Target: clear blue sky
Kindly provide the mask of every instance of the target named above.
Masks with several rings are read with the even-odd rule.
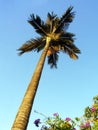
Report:
[[[76,34],[76,39],[75,44],[78,46],[82,53],[79,56],[79,60],[74,61],[69,58],[66,54],[60,54],[58,65],[58,69],[51,69],[47,64],[47,58],[46,60],[44,68],[35,100],[30,119],[29,123],[28,130],[38,130],[33,124],[34,119],[40,116],[33,112],[36,110],[50,116],[52,113],[57,112],[63,117],[69,116],[69,117],[73,118],[77,116],[81,116],[85,107],[91,105],[93,96],[98,95],[98,0],[80,0],[82,1],[76,0],[25,0],[27,1],[21,0],[0,0],[0,130],[10,130],[21,102],[30,80],[32,76],[36,65],[40,56],[40,52],[38,55],[36,52],[32,53],[27,53],[20,57],[17,54],[17,49],[26,41],[37,36],[37,35],[31,25],[27,23],[28,19],[31,13],[38,14],[44,21],[46,18],[47,12],[52,12],[57,13],[59,17],[63,14],[70,5],[74,7],[73,11],[75,11],[76,15],[74,20],[72,24],[70,24],[68,31],[72,32]]]

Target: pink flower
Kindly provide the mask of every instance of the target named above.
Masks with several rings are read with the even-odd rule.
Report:
[[[58,116],[58,113],[54,113],[53,116],[56,116],[54,117]]]
[[[86,122],[85,127],[90,127],[90,123],[88,122]]]
[[[85,122],[87,123],[81,125],[80,128],[82,129],[86,128],[90,128],[91,127],[89,122]]]
[[[69,121],[72,119],[68,117],[64,120]]]
[[[93,107],[91,109],[92,112],[96,111],[96,109],[97,108]]]

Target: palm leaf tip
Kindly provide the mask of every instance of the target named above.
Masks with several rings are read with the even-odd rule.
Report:
[[[77,54],[80,54],[81,52],[77,47],[76,49],[69,53],[70,58],[71,58],[75,60],[79,58]]]
[[[38,33],[42,35],[47,35],[44,29],[45,25],[44,23],[38,15],[34,16],[34,14],[33,14],[31,15],[30,16],[30,17],[28,21],[34,28],[36,31]]]
[[[73,49],[72,47],[73,52],[79,54],[81,54],[81,52],[75,45]]]
[[[71,58],[75,60],[79,58],[77,54],[81,54],[81,51],[77,48],[74,50],[73,51],[70,55]]]
[[[19,57],[20,56],[24,53],[26,52],[20,48],[18,49],[17,49]]]
[[[73,52],[70,56],[73,60],[77,60],[78,58],[79,57],[75,54]]]
[[[28,42],[24,44],[18,49],[16,50],[21,51],[17,54],[21,55],[26,52],[29,52],[33,50],[34,48],[33,43],[29,41]]]
[[[67,29],[70,23],[72,22],[75,15],[75,12],[72,12],[73,6],[70,6],[62,16],[59,20],[58,25],[58,26],[55,32],[57,32],[61,29],[64,28],[62,29]]]
[[[78,48],[76,51],[76,53],[81,54],[81,52]]]

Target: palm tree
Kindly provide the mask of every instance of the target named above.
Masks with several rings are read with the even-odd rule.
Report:
[[[30,83],[24,97],[18,112],[15,119],[14,123],[12,127],[12,130],[26,130],[29,120],[29,118],[33,104],[35,96],[38,86],[41,75],[46,57],[48,57],[48,64],[49,64],[51,68],[56,67],[57,67],[58,56],[59,52],[63,52],[67,54],[73,59],[78,59],[77,53],[78,55],[80,52],[80,51],[74,44],[74,34],[66,31],[69,25],[73,20],[75,14],[76,13],[72,12],[73,7],[70,6],[62,16],[61,18],[57,17],[57,15],[52,12],[47,14],[47,18],[46,22],[43,22],[39,16],[34,16],[34,14],[31,15],[29,20],[28,21],[34,28],[39,35],[40,33],[40,37],[36,38],[37,39],[32,39],[28,41],[24,44],[18,49],[20,51],[19,54],[20,55],[24,54],[22,53],[33,51],[33,50],[39,52],[42,50],[43,50],[42,54],[37,65]]]

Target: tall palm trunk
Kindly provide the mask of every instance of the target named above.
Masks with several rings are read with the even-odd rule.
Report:
[[[46,45],[41,56],[39,61],[37,65],[34,73],[30,83],[24,97],[21,105],[17,114],[11,130],[26,130],[27,128],[27,127],[29,120],[30,115],[34,100],[38,86],[41,75],[43,68],[47,52],[49,47],[50,41],[51,40],[48,36],[46,40]]]

